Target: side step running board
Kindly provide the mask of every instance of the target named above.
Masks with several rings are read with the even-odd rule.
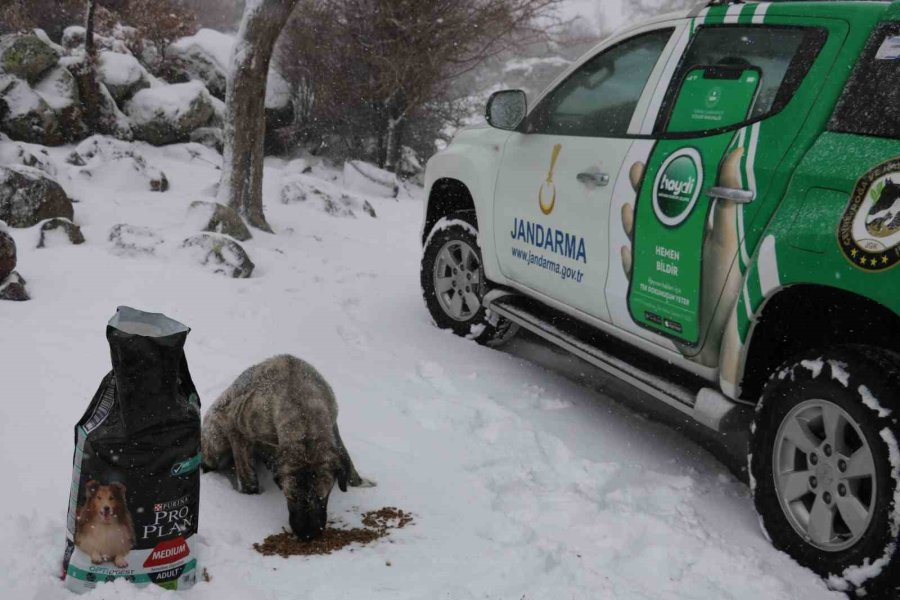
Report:
[[[674,382],[642,368],[631,361],[624,360],[588,341],[589,335],[580,335],[570,327],[557,326],[560,319],[543,316],[543,311],[533,310],[534,303],[518,295],[496,291],[488,294],[484,301],[488,310],[512,322],[622,380],[685,414],[705,426],[718,432],[733,431],[747,426],[752,410],[729,399],[716,390],[700,385],[693,386]],[[591,330],[590,326],[581,323],[577,330]]]

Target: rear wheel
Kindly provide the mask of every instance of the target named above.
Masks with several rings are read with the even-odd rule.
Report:
[[[750,460],[754,499],[763,527],[775,546],[824,577],[835,590],[891,596],[900,581],[897,572],[900,562],[897,542],[900,529],[900,449],[897,445],[900,432],[897,422],[900,406],[900,378],[896,356],[864,347],[848,347],[799,357],[785,366],[768,384],[756,413]]]
[[[472,339],[484,344],[495,345],[505,342],[515,334],[517,327],[507,320],[488,314],[481,303],[487,290],[477,238],[478,233],[466,213],[458,213],[438,221],[427,240],[422,261],[420,278],[425,301],[435,323],[442,329],[449,329],[458,335]]]

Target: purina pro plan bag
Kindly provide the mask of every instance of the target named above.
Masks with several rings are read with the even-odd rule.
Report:
[[[112,357],[112,370],[105,378],[75,430],[75,447],[72,483],[68,511],[66,547],[63,564],[64,585],[74,591],[88,591],[99,583],[122,578],[140,585],[153,583],[169,589],[186,589],[196,582],[197,562],[192,550],[193,535],[197,532],[200,483],[200,404],[183,351],[189,328],[164,316],[120,307],[106,329]]]

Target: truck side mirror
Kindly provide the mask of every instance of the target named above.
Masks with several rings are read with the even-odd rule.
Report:
[[[487,103],[486,116],[488,124],[498,129],[511,131],[517,129],[527,114],[527,103],[526,94],[520,90],[506,90],[493,93]]]

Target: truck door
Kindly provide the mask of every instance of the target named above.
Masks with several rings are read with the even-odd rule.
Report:
[[[608,321],[604,290],[609,262],[607,239],[612,192],[633,141],[633,133],[639,132],[666,59],[673,52],[675,32],[687,26],[683,23],[656,25],[616,43],[589,59],[539,102],[529,115],[519,132],[512,134],[506,144],[495,192],[494,215],[495,243],[502,273],[517,286],[560,305]]]
[[[808,128],[824,127],[828,114],[818,115],[814,108],[821,78],[826,77],[846,34],[846,25],[838,22],[799,23],[787,17],[773,16],[743,24],[705,24],[696,31],[673,77],[657,122],[655,140],[647,158],[629,167],[638,185],[636,205],[625,204],[619,217],[633,244],[622,248],[622,269],[628,277],[627,300],[628,318],[615,314],[612,321],[626,329],[653,332],[659,344],[674,344],[683,355],[707,366],[716,366],[722,330],[741,288],[742,274],[757,246],[762,230],[777,207],[788,180],[802,154],[793,151]],[[625,290],[611,286],[607,291],[612,301]],[[819,118],[821,127],[807,120]]]

